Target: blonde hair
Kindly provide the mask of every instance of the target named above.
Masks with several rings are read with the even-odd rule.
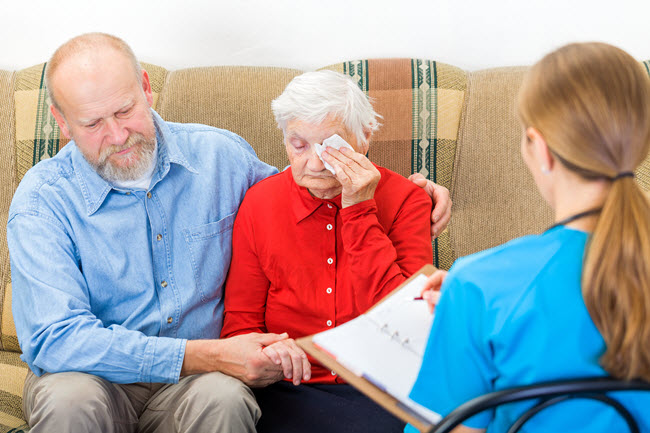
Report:
[[[55,97],[52,84],[52,80],[58,68],[63,62],[72,57],[79,54],[89,52],[95,52],[107,48],[111,48],[123,54],[131,63],[138,82],[139,81],[142,68],[129,45],[123,40],[113,35],[102,33],[86,33],[73,38],[62,45],[56,50],[46,65],[45,72],[45,85],[50,99],[55,108],[61,112],[60,107]]]
[[[530,70],[519,93],[519,114],[524,126],[538,129],[553,154],[568,168],[587,178],[610,179],[612,183],[586,248],[582,277],[582,295],[591,317],[606,342],[606,350],[599,362],[613,377],[650,379],[650,202],[632,176],[616,177],[622,173],[630,173],[641,164],[650,151],[650,79],[640,64],[623,50],[603,43],[569,44],[546,56]]]

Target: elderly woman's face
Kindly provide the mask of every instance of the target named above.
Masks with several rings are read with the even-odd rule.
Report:
[[[355,135],[348,132],[343,123],[337,117],[329,116],[319,124],[312,124],[297,120],[288,121],[285,133],[285,145],[295,182],[300,186],[306,187],[314,197],[329,199],[339,194],[341,190],[341,185],[331,172],[327,170],[313,148],[314,143],[320,144],[332,135],[337,134],[344,139],[358,152],[360,151]]]

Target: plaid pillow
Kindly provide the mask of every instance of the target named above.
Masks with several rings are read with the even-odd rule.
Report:
[[[450,189],[461,114],[467,86],[466,73],[460,69],[433,60],[403,59],[376,59],[351,61],[323,67],[350,75],[373,100],[375,111],[383,116],[381,128],[374,134],[369,151],[369,159],[406,177],[413,173],[421,173],[427,178]],[[434,266],[448,270],[454,259],[449,234],[446,230],[433,242],[434,256]]]

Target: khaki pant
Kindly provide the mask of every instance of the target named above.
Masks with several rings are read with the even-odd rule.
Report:
[[[48,374],[38,377],[30,371],[27,376],[23,396],[23,409],[32,433],[76,432],[109,433],[154,432],[158,433],[195,432],[255,432],[255,425],[261,414],[260,410],[250,389],[237,379],[217,372],[183,377],[178,384],[114,384],[96,376],[76,372]]]

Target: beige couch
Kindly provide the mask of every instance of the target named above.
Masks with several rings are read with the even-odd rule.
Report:
[[[448,229],[434,244],[434,264],[447,269],[457,257],[490,247],[526,233],[541,232],[551,221],[551,210],[540,198],[519,156],[520,129],[515,114],[515,96],[525,68],[502,68],[471,72],[429,60],[403,59],[350,61],[326,67],[352,75],[375,101],[375,109],[383,115],[382,128],[376,133],[369,152],[370,159],[405,176],[418,171],[452,190],[453,217]],[[5,234],[8,210],[13,193],[25,172],[36,162],[54,155],[65,143],[49,113],[42,77],[43,64],[25,70],[0,72],[0,273],[0,432],[26,430],[21,408],[22,385],[27,369],[19,359],[19,348],[12,319],[10,266]],[[154,107],[165,120],[209,124],[234,131],[250,142],[261,159],[280,168],[287,164],[280,131],[275,127],[269,102],[280,93],[288,82],[302,70],[264,67],[210,67],[169,71],[157,66],[144,64],[150,75],[155,96]],[[650,159],[636,176],[643,188],[650,189]],[[650,72],[650,61],[644,65]]]

